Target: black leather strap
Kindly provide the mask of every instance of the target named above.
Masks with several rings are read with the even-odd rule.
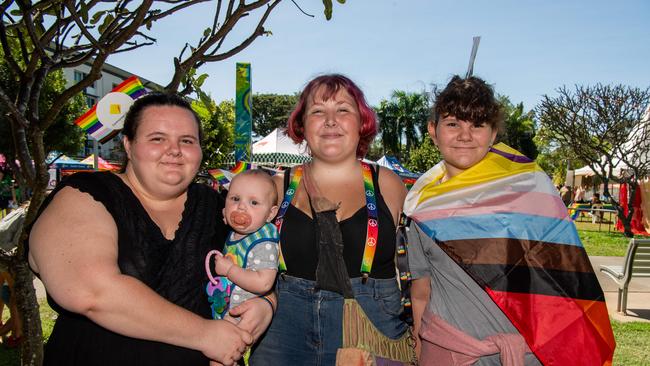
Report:
[[[401,292],[401,300],[403,307],[403,311],[399,318],[412,326],[413,322],[412,307],[410,293],[411,279],[411,275],[408,262],[407,249],[408,251],[408,240],[407,231],[409,230],[410,218],[402,213],[400,216],[396,238],[396,262],[399,274],[399,281]]]

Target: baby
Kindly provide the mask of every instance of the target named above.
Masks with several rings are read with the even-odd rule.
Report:
[[[231,182],[223,212],[224,220],[233,230],[229,235],[224,246],[224,254],[213,249],[206,257],[206,271],[210,280],[206,287],[214,319],[225,319],[235,323],[239,321],[229,315],[228,311],[250,298],[266,294],[271,288],[275,280],[278,264],[278,246],[279,236],[275,227],[271,222],[277,212],[277,192],[272,178],[265,171],[256,169],[243,172],[235,176]],[[215,273],[221,277],[215,278],[211,274],[210,259],[215,254]]]

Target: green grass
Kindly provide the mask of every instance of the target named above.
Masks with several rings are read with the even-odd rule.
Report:
[[[650,323],[633,322],[627,323],[623,323],[611,320],[617,344],[613,361],[613,365],[637,366],[646,365],[650,364]]]
[[[600,228],[605,231],[598,231],[598,224],[593,224],[590,222],[576,222],[578,232],[586,251],[588,255],[595,256],[624,256],[630,239],[625,237],[621,232],[616,231],[612,228],[611,232],[606,231],[606,225]]]
[[[39,302],[40,308],[41,322],[43,330],[43,334],[44,342],[46,342],[52,331],[56,318],[57,314],[50,308],[45,299],[41,299]],[[3,346],[0,346],[0,365],[13,366],[20,366],[20,353],[19,348],[7,348]],[[3,324],[9,317],[9,312],[7,307],[5,306],[2,313],[2,318]]]

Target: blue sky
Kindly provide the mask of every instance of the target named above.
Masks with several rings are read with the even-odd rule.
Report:
[[[555,95],[555,90],[563,85],[606,83],[620,83],[644,88],[650,86],[650,0],[615,1],[502,0],[349,0],[343,6],[335,1],[333,19],[327,22],[322,14],[322,2],[318,0],[295,0],[315,18],[302,15],[289,0],[279,4],[265,25],[274,35],[259,38],[247,49],[230,59],[202,67],[199,71],[210,74],[204,87],[216,101],[234,98],[235,62],[251,62],[253,93],[293,93],[300,90],[311,78],[321,73],[338,72],[346,74],[358,83],[373,106],[390,97],[393,90],[421,91],[434,83],[444,86],[453,74],[464,74],[467,68],[473,36],[482,36],[473,72],[491,83],[498,93],[509,96],[514,103],[523,102],[526,109],[533,109],[544,94]],[[204,5],[154,25],[153,34],[158,40],[157,44],[128,54],[111,56],[108,62],[161,84],[166,84],[172,76],[172,60],[186,41],[194,41],[211,22],[211,9]],[[244,33],[232,32],[233,41],[243,39]]]

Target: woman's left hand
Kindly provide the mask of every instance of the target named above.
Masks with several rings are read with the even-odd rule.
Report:
[[[234,317],[241,317],[238,327],[249,332],[253,337],[253,343],[263,334],[270,324],[273,316],[273,310],[266,300],[259,298],[251,298],[240,305],[230,310],[230,315]]]

